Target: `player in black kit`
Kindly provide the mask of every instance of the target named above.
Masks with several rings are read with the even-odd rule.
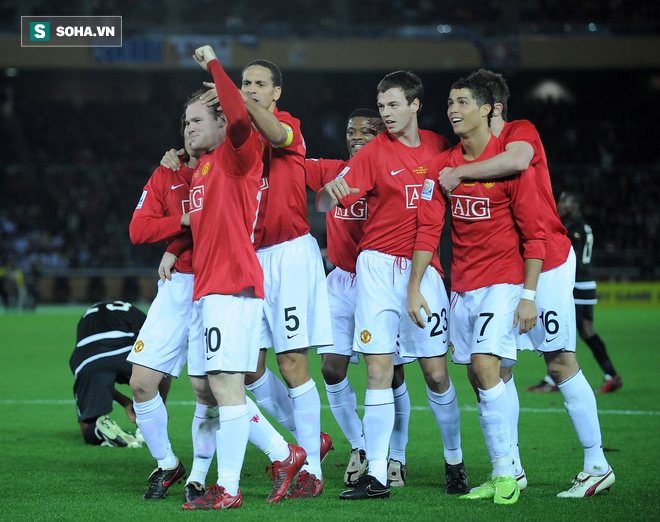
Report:
[[[140,436],[125,431],[114,422],[108,415],[112,411],[113,401],[117,401],[125,410],[130,421],[135,423],[135,415],[132,400],[117,390],[114,384],[128,384],[131,376],[132,365],[125,360],[133,345],[137,335],[146,318],[143,312],[129,303],[121,301],[105,301],[94,304],[86,311],[78,322],[76,347],[69,361],[71,370],[75,377],[74,392],[79,422],[83,438],[87,444],[123,447],[141,447]],[[164,380],[169,388],[169,380]]]
[[[577,329],[582,340],[589,346],[605,375],[605,379],[601,387],[596,393],[612,392],[622,387],[622,379],[615,369],[608,355],[605,345],[599,335],[595,332],[593,324],[594,314],[594,305],[597,301],[596,296],[596,284],[591,267],[591,261],[593,246],[593,235],[591,227],[585,221],[581,213],[579,196],[570,192],[562,192],[557,203],[558,213],[566,229],[576,255],[576,279],[574,289]],[[546,378],[537,385],[528,389],[528,391],[555,391],[559,390],[547,375]]]

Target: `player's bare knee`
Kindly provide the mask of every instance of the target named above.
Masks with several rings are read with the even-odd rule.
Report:
[[[324,354],[322,357],[321,372],[323,376],[325,383],[330,385],[339,383],[346,379],[348,362],[348,357],[331,354]]]
[[[579,369],[575,355],[573,352],[553,352],[555,353],[545,355],[548,374],[556,384],[562,383],[577,373]]]
[[[294,353],[279,354],[277,359],[281,375],[289,388],[295,388],[309,381],[311,377],[309,373],[306,354],[304,355],[298,352]]]
[[[392,384],[392,389],[396,389],[404,384],[405,378],[404,365],[398,365],[394,367],[394,370]]]

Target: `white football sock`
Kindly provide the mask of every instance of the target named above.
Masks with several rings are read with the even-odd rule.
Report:
[[[394,424],[395,410],[394,405],[393,390],[389,388],[382,390],[367,389],[365,396],[365,412],[363,421],[367,458],[369,462],[369,474],[373,476],[383,485],[387,485],[387,454],[389,442]]]
[[[286,387],[284,383],[267,368],[266,369],[264,375],[254,383],[246,386],[246,389],[250,391],[254,396],[259,407],[268,413],[297,440],[296,426],[293,416],[293,406]]]
[[[241,469],[243,464],[249,431],[248,407],[244,404],[232,406],[222,406],[218,408],[220,425],[216,435],[217,441],[218,485],[223,486],[230,495],[234,496],[238,493]]]
[[[173,468],[177,465],[177,461],[176,457],[172,451],[168,435],[168,412],[159,393],[154,398],[148,401],[140,403],[134,401],[134,409],[136,413],[136,422],[143,436],[151,454],[158,462],[158,466],[163,469],[169,469]]]
[[[482,405],[482,412],[484,432],[484,438],[488,438],[493,452],[494,461],[492,475],[502,475],[514,477],[514,471],[513,460],[511,456],[510,431],[510,411],[504,383],[501,379],[496,386],[487,390],[478,389]]]
[[[482,402],[477,402],[477,408],[479,416],[479,420],[482,431],[484,435],[484,440],[489,458],[492,464],[494,464],[495,460],[493,455],[493,451],[490,445],[489,439],[485,437],[486,430],[485,423],[483,415],[483,409]]]
[[[186,483],[195,482],[205,485],[208,471],[216,449],[216,432],[219,427],[219,421],[217,409],[213,407],[197,403],[193,419],[192,426],[193,462],[191,471]]]
[[[441,394],[434,392],[427,387],[427,393],[428,403],[432,412],[441,431],[444,449],[444,457],[446,462],[451,465],[461,464],[463,458],[461,446],[460,425],[460,413],[458,408],[456,392],[453,383],[450,379],[450,384],[448,390]]]
[[[520,457],[518,435],[518,426],[520,410],[519,398],[513,375],[512,375],[508,382],[505,383],[505,388],[510,410],[510,429],[511,451],[511,455],[513,459],[516,476],[520,475],[523,469]]]
[[[364,442],[362,422],[359,417],[356,410],[357,406],[357,402],[356,395],[347,377],[339,383],[335,384],[326,384],[326,394],[333,414],[341,430],[351,444],[351,448],[356,448],[364,450]]]
[[[411,409],[410,398],[405,381],[401,386],[393,390],[394,405],[395,411],[395,419],[393,429],[389,443],[390,447],[389,458],[400,462],[406,464],[406,448],[408,440],[408,431]]]
[[[582,371],[578,370],[576,374],[564,381],[557,384],[564,398],[564,403],[580,442],[584,449],[584,471],[592,475],[601,476],[607,473],[609,466],[602,449],[602,441],[597,410],[596,398]]]
[[[287,443],[280,433],[275,430],[266,417],[262,415],[254,401],[246,396],[246,403],[248,410],[248,415],[250,420],[249,427],[249,441],[263,451],[269,458],[273,462],[277,460],[281,461],[286,459],[289,454],[289,448]]]
[[[307,452],[307,463],[303,468],[320,480],[322,476],[320,457],[320,447],[321,443],[320,434],[321,430],[320,421],[320,397],[314,381],[315,380],[311,379],[309,381],[295,388],[289,389],[289,392],[293,406],[293,413],[299,445]]]

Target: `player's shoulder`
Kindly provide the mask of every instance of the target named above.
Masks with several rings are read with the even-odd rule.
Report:
[[[419,131],[421,141],[431,146],[437,147],[441,152],[451,147],[450,141],[444,136],[432,131],[421,129]]]
[[[300,126],[300,120],[291,115],[289,112],[280,110],[276,108],[274,114],[281,123],[289,125],[289,126],[299,128]]]
[[[507,136],[524,134],[537,138],[539,136],[538,131],[535,126],[531,121],[522,119],[524,120],[516,120],[509,122],[505,122],[505,124],[502,132],[500,135],[500,139],[506,139]]]

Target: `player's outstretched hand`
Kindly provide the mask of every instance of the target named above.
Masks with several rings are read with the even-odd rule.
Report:
[[[429,321],[432,315],[432,314],[428,305],[425,299],[419,290],[412,290],[408,289],[407,301],[406,305],[408,314],[412,321],[419,327],[423,329],[426,325],[426,323],[422,318],[421,310],[423,309]]]
[[[219,111],[223,110],[219,104],[219,101],[216,88],[214,82],[203,82],[203,85],[210,89],[200,96],[200,101],[203,105],[207,106],[218,105],[217,110]]]
[[[165,252],[161,260],[158,270],[159,278],[164,282],[172,279],[172,274],[177,272],[174,268],[178,258],[173,254],[169,252]]]
[[[208,62],[216,58],[215,52],[210,45],[205,45],[196,49],[193,58],[204,70],[208,71]]]
[[[438,178],[438,182],[443,192],[447,198],[451,199],[451,194],[454,189],[460,184],[460,181],[457,170],[456,168],[448,167],[444,167],[440,172]]]
[[[184,148],[178,150],[174,149],[171,149],[165,153],[161,160],[160,165],[170,169],[174,171],[178,171],[181,165],[180,158],[186,153]]]
[[[328,183],[324,186],[324,190],[333,198],[333,203],[335,203],[339,200],[351,194],[359,193],[359,189],[349,187],[345,180],[342,178],[336,178]]]
[[[534,301],[526,299],[521,299],[514,313],[514,320],[513,327],[519,327],[519,334],[525,333],[532,329],[537,324],[537,310]]]

